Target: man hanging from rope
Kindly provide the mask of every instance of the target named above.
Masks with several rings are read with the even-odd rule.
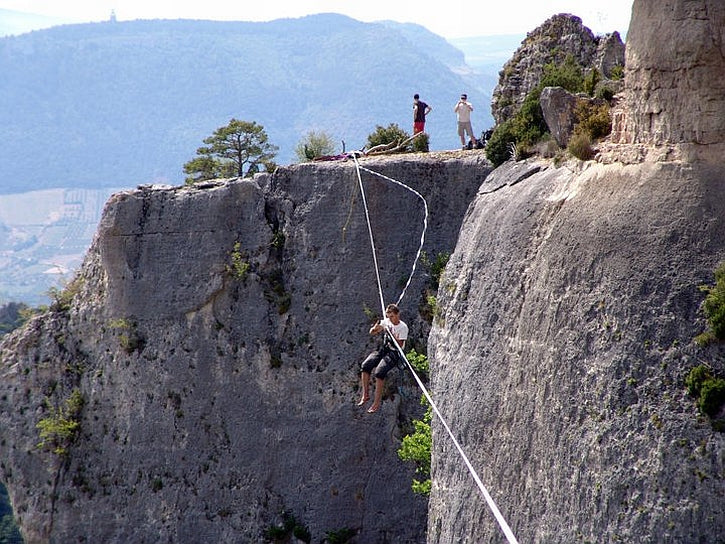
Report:
[[[377,350],[369,354],[361,366],[361,398],[357,406],[363,406],[369,399],[369,390],[371,374],[376,378],[374,402],[366,412],[375,413],[380,407],[385,377],[391,369],[395,367],[400,356],[399,352],[391,342],[390,336],[385,334],[383,345]],[[389,304],[386,308],[386,318],[374,324],[368,332],[372,335],[379,334],[387,329],[401,348],[403,348],[408,335],[408,325],[400,319],[400,312],[397,304]]]

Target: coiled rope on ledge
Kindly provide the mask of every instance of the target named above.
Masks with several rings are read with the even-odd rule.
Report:
[[[425,397],[448,434],[483,496],[506,538],[509,544],[518,544],[517,539],[489,493],[477,473],[422,381],[413,368],[391,331],[386,328],[384,333],[389,336],[399,355],[405,363]],[[372,227],[360,171],[363,170],[398,185],[413,193],[422,200],[425,212],[423,228],[419,247],[414,260],[411,273],[398,299],[399,304],[412,280],[419,257],[421,253],[427,228],[428,208],[424,197],[418,192],[404,184],[387,176],[363,167],[359,164],[356,153],[350,154],[355,162],[357,177],[367,224],[373,259],[379,297],[383,316],[385,313],[385,304],[380,277]]]

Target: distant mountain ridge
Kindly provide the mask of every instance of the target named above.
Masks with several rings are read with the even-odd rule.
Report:
[[[1,192],[16,192],[57,187],[119,187],[151,182],[182,183],[182,164],[192,158],[205,137],[234,117],[263,124],[272,142],[280,148],[277,160],[282,164],[292,161],[294,145],[310,130],[324,130],[349,149],[362,147],[375,126],[395,122],[410,132],[412,96],[416,91],[435,108],[427,120],[432,150],[458,147],[452,104],[464,88],[477,106],[474,129],[481,132],[490,120],[488,97],[465,65],[463,54],[443,39],[418,26],[393,23],[363,23],[335,13],[261,23],[178,20],[147,20],[66,25],[0,39],[0,101],[11,106],[0,110],[0,159],[4,166],[0,179]]]

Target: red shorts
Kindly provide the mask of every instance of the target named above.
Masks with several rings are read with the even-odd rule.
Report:
[[[414,134],[425,131],[424,130],[424,128],[425,122],[414,122],[413,133]]]

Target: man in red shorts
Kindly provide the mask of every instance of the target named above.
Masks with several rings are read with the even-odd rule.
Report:
[[[425,116],[433,109],[428,105],[419,99],[419,94],[414,94],[413,111],[413,118],[414,116],[413,131],[413,135],[424,131],[425,123]]]

